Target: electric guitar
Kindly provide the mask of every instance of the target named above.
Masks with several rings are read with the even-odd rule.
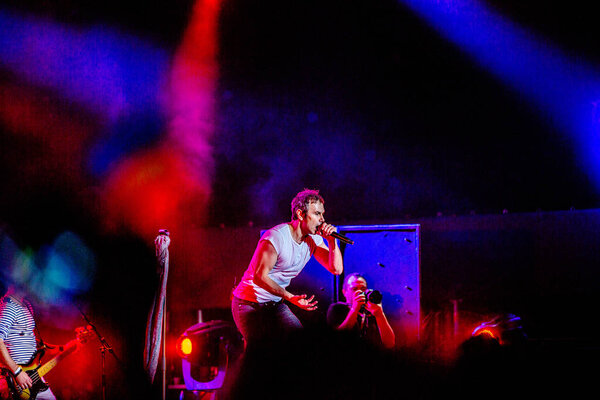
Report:
[[[7,383],[13,399],[18,400],[35,400],[38,394],[48,388],[48,385],[41,379],[64,358],[78,350],[81,344],[85,343],[92,334],[91,329],[80,327],[76,329],[76,338],[70,341],[63,346],[59,346],[59,352],[51,359],[43,364],[41,364],[41,359],[45,352],[45,348],[39,349],[35,352],[30,361],[24,365],[20,365],[23,371],[22,373],[27,373],[33,382],[32,388],[23,389],[19,388],[11,372],[3,367],[2,373],[6,378]]]

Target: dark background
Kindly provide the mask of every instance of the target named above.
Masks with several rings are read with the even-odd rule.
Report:
[[[170,301],[174,310],[172,338],[194,322],[196,309],[213,309],[218,317],[227,308],[229,289],[247,265],[260,229],[288,219],[290,198],[304,187],[320,189],[326,200],[327,218],[335,224],[422,223],[422,304],[426,311],[448,311],[449,299],[462,298],[464,308],[479,317],[499,311],[521,310],[537,337],[590,337],[590,331],[575,331],[550,322],[557,314],[583,318],[591,311],[598,277],[591,270],[597,261],[595,213],[568,214],[599,207],[598,183],[578,162],[580,148],[574,144],[573,133],[556,126],[515,90],[508,88],[398,1],[224,1],[219,19],[218,83],[216,93],[216,125],[212,143],[215,163],[207,216],[196,237],[173,237],[174,243],[186,243],[173,251]],[[86,163],[82,154],[50,153],[53,168],[49,172],[46,145],[11,133],[9,126],[0,126],[0,221],[19,246],[37,249],[67,229],[77,233],[94,250],[98,267],[93,288],[78,298],[114,345],[123,362],[135,368],[141,355],[146,314],[154,289],[152,237],[136,235],[126,230],[108,233],[102,229],[102,207],[93,190],[103,182],[85,169]],[[110,1],[95,2],[61,1],[2,1],[2,9],[47,17],[73,27],[110,26],[152,42],[172,55],[181,39],[194,3],[190,1]],[[577,1],[566,4],[513,0],[484,2],[492,9],[535,33],[540,40],[594,66],[600,62],[600,26],[589,2]],[[54,93],[40,90],[49,108],[67,110],[94,134],[95,116]],[[99,355],[94,347],[89,356],[95,362],[85,390],[97,393]],[[109,381],[113,390],[134,390],[113,364]],[[0,66],[0,84],[20,86],[13,74]],[[195,246],[201,249],[203,268],[183,251]],[[67,340],[70,334],[52,327],[56,340]]]
[[[215,167],[208,224],[245,225],[248,221],[267,225],[279,220],[287,211],[290,195],[305,187],[319,188],[327,198],[330,218],[336,222],[405,216],[422,217],[443,214],[498,213],[505,209],[517,212],[595,208],[598,204],[597,182],[590,181],[592,175],[576,164],[578,148],[573,144],[572,133],[561,131],[515,91],[507,88],[398,1],[330,1],[282,2],[270,1],[224,1],[219,20],[219,72],[216,133],[213,139]],[[5,7],[51,17],[63,23],[82,27],[102,23],[151,40],[167,50],[176,48],[193,5],[191,1],[159,2],[106,2],[83,5],[72,1],[7,2]],[[576,2],[567,7],[535,1],[517,2],[486,2],[488,6],[575,58],[593,64],[598,62],[597,26],[585,2]],[[15,205],[29,204],[28,211],[35,207],[39,187],[26,187],[2,200],[14,220],[23,220]],[[5,148],[12,148],[20,157],[5,154],[2,159],[7,181],[19,158],[26,157],[32,147],[15,139],[3,138]],[[65,204],[73,196],[66,190],[51,194],[45,186],[42,210],[50,203]]]

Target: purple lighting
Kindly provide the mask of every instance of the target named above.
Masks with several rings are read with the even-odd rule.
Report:
[[[165,52],[139,39],[103,26],[95,26],[87,29],[70,27],[42,18],[21,15],[0,10],[0,62],[3,67],[8,69],[32,85],[40,86],[55,90],[67,98],[85,105],[90,109],[112,119],[117,117],[124,111],[130,108],[143,106],[157,102],[160,94],[160,84],[168,64],[168,60]]]
[[[47,19],[0,10],[0,66],[10,71],[23,82],[28,85],[49,90],[83,107],[100,120],[104,128],[101,138],[92,149],[90,169],[97,174],[102,174],[119,157],[155,140],[158,130],[156,126],[160,121],[164,80],[169,67],[169,60],[165,51],[135,37],[105,26],[94,26],[86,28],[72,27]],[[142,126],[151,128],[124,132],[131,124],[123,123],[123,119],[130,114],[159,116],[143,122]]]
[[[592,119],[593,105],[600,97],[600,78],[595,68],[582,60],[569,58],[563,51],[545,39],[521,27],[488,8],[481,2],[474,0],[442,1],[400,0],[420,16],[449,41],[457,45],[470,57],[505,84],[513,89],[516,96],[528,100],[532,107],[549,126],[556,126],[565,133],[571,135],[580,152],[578,159],[582,168],[595,178],[596,190],[600,191],[600,166],[598,162],[600,143]]]

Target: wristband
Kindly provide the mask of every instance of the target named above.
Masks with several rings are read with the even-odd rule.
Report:
[[[13,375],[15,378],[22,372],[22,368],[19,366],[13,373]]]

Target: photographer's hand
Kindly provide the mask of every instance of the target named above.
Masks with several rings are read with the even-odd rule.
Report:
[[[353,328],[357,323],[357,317],[361,309],[366,302],[365,294],[362,291],[358,290],[353,293],[352,300],[350,305],[350,309],[344,320],[337,328],[339,330],[349,330]]]
[[[383,309],[381,304],[377,304],[369,302],[366,302],[366,303],[365,307],[367,311],[369,311],[372,315],[376,317],[379,315],[383,314]]]
[[[392,328],[387,319],[384,313],[383,309],[382,304],[375,304],[368,301],[365,307],[375,318],[382,342],[385,347],[389,349],[393,348],[395,345],[395,335]]]
[[[357,290],[359,291],[355,291],[353,296],[351,308],[351,313],[353,309],[355,312],[359,312],[361,310],[362,306],[366,304],[366,297],[363,291]]]

